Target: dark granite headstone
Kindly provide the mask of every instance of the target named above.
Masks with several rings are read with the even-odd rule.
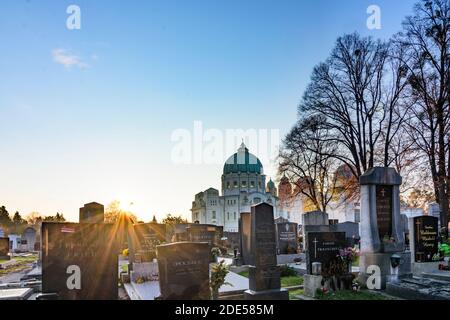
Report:
[[[245,265],[254,265],[254,261],[253,254],[251,247],[251,213],[240,213],[239,228],[241,248],[241,252],[242,262]]]
[[[284,290],[280,290],[281,285],[280,276],[280,271],[277,265],[277,258],[276,253],[277,245],[273,212],[273,206],[266,203],[261,203],[251,208],[251,246],[254,257],[254,265],[249,267],[249,289],[244,293],[246,300],[283,300],[288,299],[288,293]]]
[[[348,247],[352,247],[358,243],[359,235],[359,224],[357,223],[347,221],[347,222],[340,223],[333,225],[330,226],[330,231],[333,232],[345,232],[347,244]]]
[[[293,254],[297,253],[298,241],[298,227],[296,223],[276,223],[277,238],[277,242],[278,254]]]
[[[42,227],[42,293],[57,293],[60,300],[116,300],[118,296],[118,263],[117,246],[114,226],[109,224],[97,224],[55,223],[43,222]]]
[[[438,225],[439,219],[435,217],[429,216],[414,217],[414,245],[415,251],[414,255],[415,259],[415,262],[433,262],[433,256],[438,253],[438,246],[439,240]]]
[[[9,238],[0,238],[0,260],[9,260],[9,254],[8,256],[10,244],[9,242]]]
[[[217,243],[216,228],[215,226],[207,225],[196,224],[192,224],[187,228],[188,236],[189,241],[194,242],[207,242],[210,246],[211,247],[215,245]]]
[[[94,202],[93,203],[85,204],[84,207],[80,208],[79,213],[79,222],[82,223],[103,223],[104,221],[104,206],[101,204]]]
[[[376,204],[377,220],[379,236],[381,241],[390,241],[393,234],[392,229],[392,205],[393,185],[376,185]]]
[[[210,255],[208,243],[196,242],[181,242],[157,246],[157,253],[161,298],[165,300],[209,300],[211,296],[209,284],[209,261]]]
[[[346,240],[344,232],[310,232],[306,234],[307,248],[307,273],[311,275],[312,265],[313,262],[318,262],[322,263],[322,268],[339,255],[339,250],[346,248]]]
[[[165,242],[166,242],[166,224],[147,223],[145,224],[137,224],[133,226],[133,231],[130,237],[132,242],[132,246],[130,246],[130,254],[133,258],[135,254],[139,254],[140,258],[140,262],[151,262],[156,256],[156,246]]]
[[[178,242],[189,241],[189,236],[187,230],[187,228],[192,224],[176,224],[175,226],[174,224],[173,236],[171,240],[171,242]]]

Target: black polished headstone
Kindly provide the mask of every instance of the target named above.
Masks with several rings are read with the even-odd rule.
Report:
[[[117,242],[115,238],[115,230],[113,225],[101,223],[97,224],[55,223],[44,222],[41,229],[42,243],[42,293],[57,293],[60,300],[116,300],[118,296],[118,267]]]
[[[307,273],[311,274],[312,267],[312,263],[317,262],[322,263],[322,267],[325,266],[339,255],[340,250],[346,248],[346,238],[344,232],[310,232],[306,234],[307,248]]]
[[[429,216],[422,216],[413,218],[414,228],[414,245],[415,253],[414,251],[415,262],[433,262],[433,256],[438,253],[439,236],[438,229],[438,225],[439,219],[435,217]]]
[[[161,296],[162,300],[209,300],[211,295],[209,284],[209,261],[210,255],[208,243],[196,242],[180,242],[157,246],[157,255],[159,274],[159,280]]]
[[[254,265],[249,267],[249,290],[245,291],[244,295],[246,300],[288,300],[288,295],[287,291],[281,289],[280,269],[277,265],[277,258],[276,254],[277,246],[273,210],[273,206],[266,203],[261,203],[251,208],[251,247],[254,259]]]
[[[295,223],[276,223],[277,238],[277,242],[278,254],[293,254],[297,253],[298,241],[298,225]]]

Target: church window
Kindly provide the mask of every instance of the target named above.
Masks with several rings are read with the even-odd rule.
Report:
[[[255,187],[255,182],[253,181],[250,182],[250,187],[253,188]]]
[[[230,182],[227,182],[227,188],[230,189],[231,187],[231,186]]]
[[[247,185],[246,181],[242,181],[241,184],[243,188],[244,186],[244,189]]]
[[[230,220],[230,214],[231,213],[227,212],[227,220]]]
[[[212,211],[212,219],[216,219],[216,211]]]
[[[238,182],[236,181],[234,181],[234,188],[237,188],[238,186]]]
[[[236,212],[234,212],[234,220],[236,220]]]

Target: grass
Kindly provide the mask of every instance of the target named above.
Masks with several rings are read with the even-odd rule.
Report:
[[[288,287],[302,285],[303,283],[303,277],[295,276],[290,276],[286,277],[281,277],[281,287]],[[248,271],[244,271],[239,273],[239,275],[240,275],[247,278],[249,277],[249,272]]]
[[[291,276],[287,277],[281,277],[281,287],[287,287],[298,286],[303,284],[303,277],[295,276]]]
[[[304,294],[304,290],[302,289],[299,289],[295,290],[289,291],[289,300],[301,300],[295,296],[303,295]]]
[[[34,254],[27,257],[17,256],[12,257],[12,260],[15,260],[15,263],[5,269],[0,269],[0,276],[3,276],[8,274],[13,273],[19,272],[27,269],[30,268],[30,264],[37,261],[38,257]]]
[[[335,293],[331,293],[325,294],[321,293],[315,297],[319,300],[390,300],[389,298],[383,295],[364,290],[359,292],[351,291],[339,291]]]

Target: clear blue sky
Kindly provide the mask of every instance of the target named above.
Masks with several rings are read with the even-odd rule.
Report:
[[[295,122],[297,104],[308,81],[313,66],[326,58],[339,35],[356,31],[384,39],[400,30],[403,17],[411,12],[414,1],[376,1],[354,0],[336,1],[200,0],[156,1],[4,0],[0,5],[1,73],[0,92],[0,205],[6,205],[10,212],[18,210],[25,215],[34,210],[46,215],[62,212],[76,222],[79,207],[86,202],[97,201],[106,204],[116,198],[124,204],[133,202],[133,210],[146,221],[155,214],[160,217],[170,212],[187,216],[194,194],[211,186],[220,188],[221,165],[174,165],[171,160],[171,133],[178,128],[192,129],[195,120],[200,120],[206,128],[279,129],[284,135]],[[366,8],[372,4],[380,5],[382,16],[382,30],[368,30]],[[67,8],[71,3],[81,7],[81,30],[66,29]],[[274,176],[275,169],[273,165],[263,163],[268,176]]]

